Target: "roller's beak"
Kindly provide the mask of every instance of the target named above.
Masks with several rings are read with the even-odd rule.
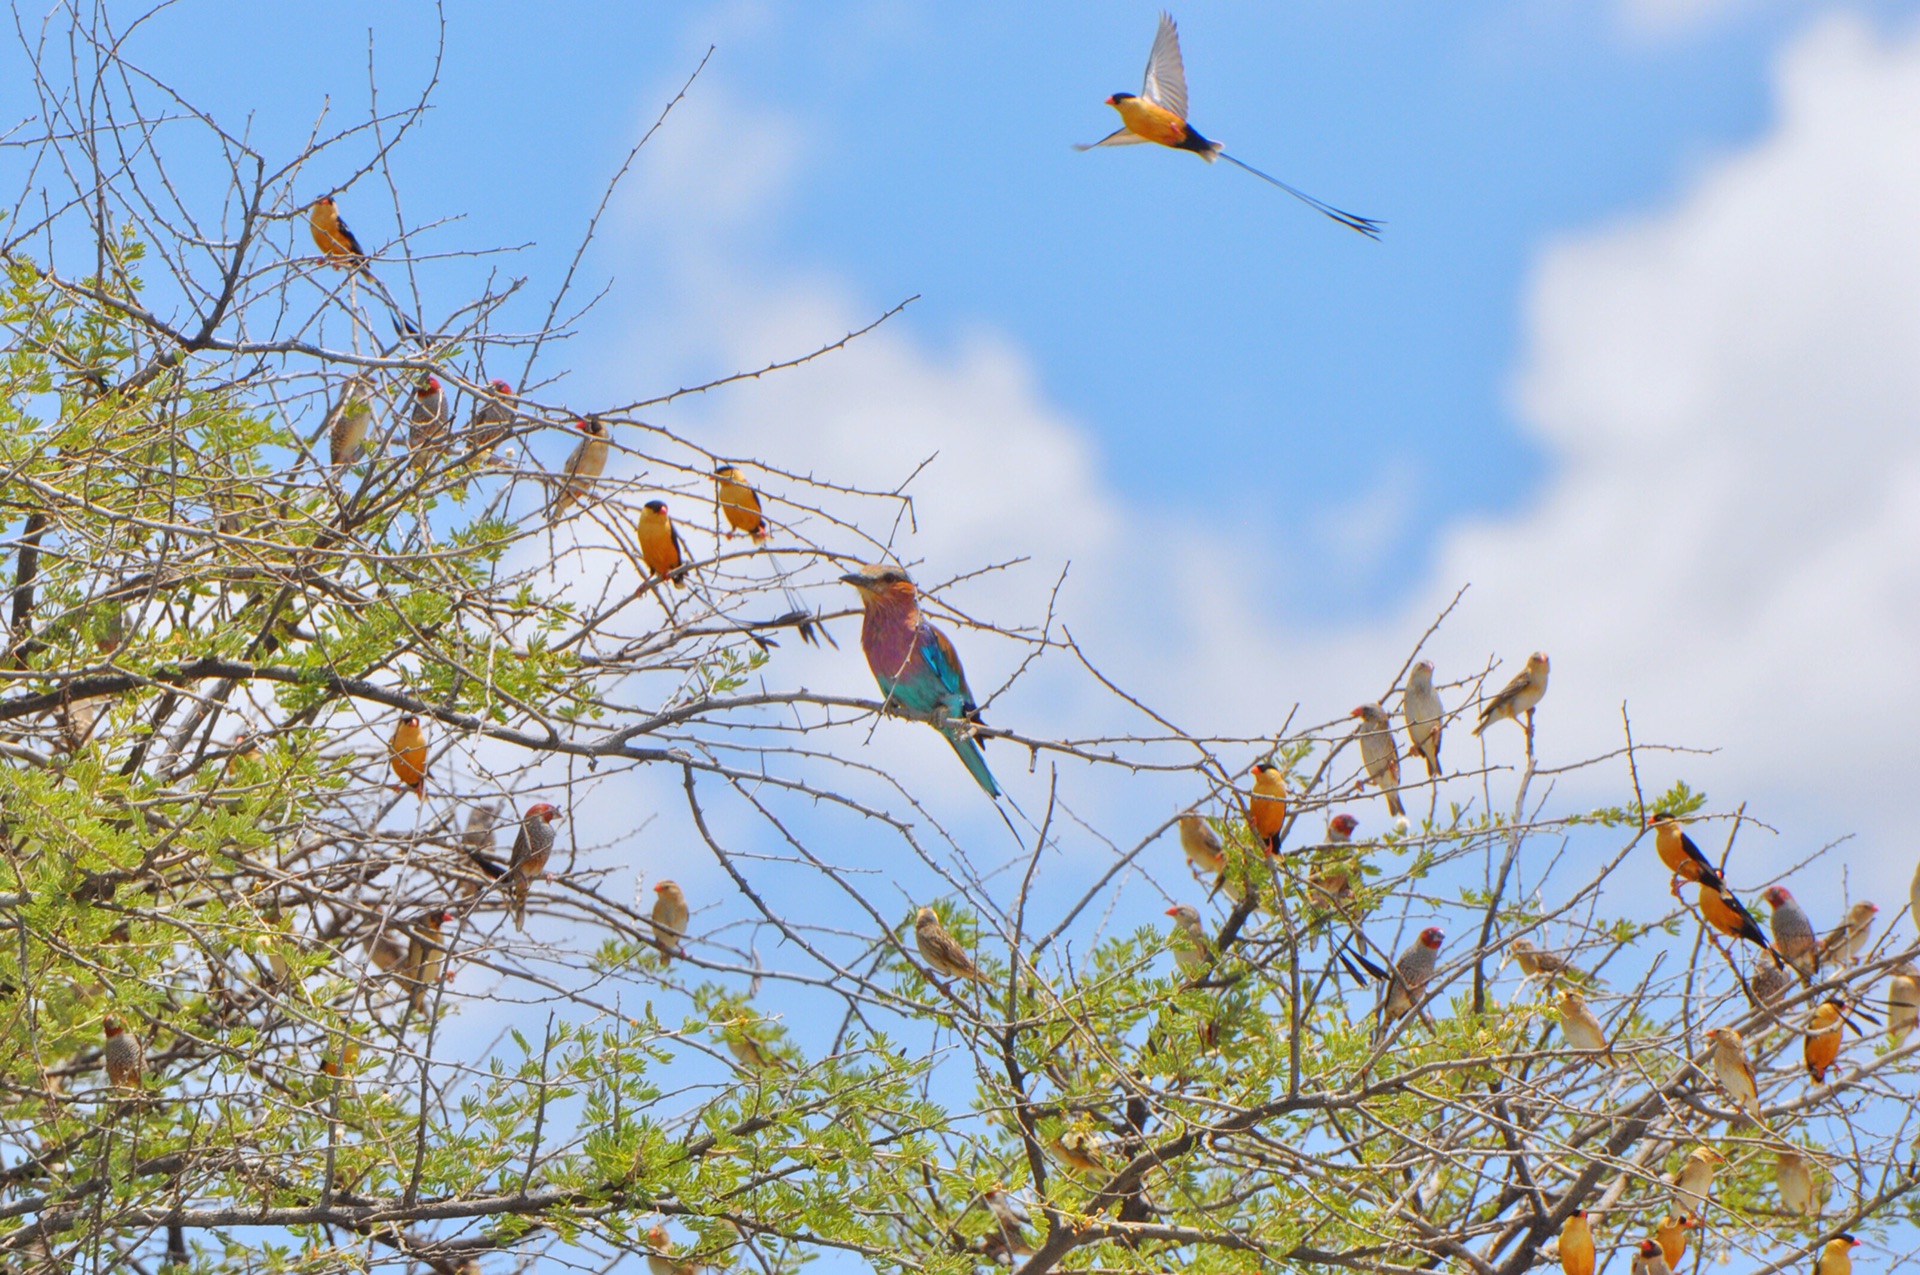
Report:
[[[873,584],[872,578],[865,574],[857,572],[850,572],[840,576],[839,580],[863,591],[869,591]]]

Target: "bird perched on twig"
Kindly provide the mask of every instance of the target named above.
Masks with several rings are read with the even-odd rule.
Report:
[[[730,528],[729,537],[737,532],[748,536],[757,543],[765,543],[771,537],[771,529],[763,513],[761,501],[758,492],[744,480],[737,466],[723,463],[715,469],[716,499],[719,509]]]
[[[144,1046],[137,1035],[127,1030],[122,1020],[115,1013],[103,1016],[102,1024],[105,1040],[102,1055],[103,1062],[109,1081],[117,1088],[138,1089],[143,1085],[146,1068]]]
[[[452,920],[452,914],[443,908],[430,908],[417,916],[409,928],[407,951],[400,968],[400,977],[407,987],[410,1009],[416,1015],[423,1012],[430,989],[441,981],[445,973],[446,951],[443,941],[444,926]]]
[[[1709,1146],[1701,1145],[1695,1147],[1672,1178],[1670,1184],[1670,1198],[1674,1212],[1681,1214],[1703,1214],[1707,1206],[1709,1195],[1718,1166],[1726,1163],[1725,1156]]]
[[[1586,1209],[1580,1208],[1573,1211],[1563,1223],[1558,1245],[1559,1257],[1564,1275],[1594,1275],[1596,1264],[1595,1245]]]
[[[1600,1023],[1579,993],[1569,990],[1562,993],[1558,1007],[1559,1023],[1568,1042],[1574,1049],[1598,1054],[1601,1062],[1608,1067],[1615,1065],[1612,1050]]]
[[[1084,1172],[1106,1172],[1107,1166],[1101,1141],[1087,1130],[1068,1128],[1049,1141],[1048,1146],[1062,1162],[1074,1169]]]
[[[1393,739],[1391,721],[1384,709],[1376,704],[1363,704],[1353,709],[1349,715],[1360,720],[1356,733],[1363,762],[1370,780],[1386,799],[1390,814],[1398,817],[1406,814],[1399,794],[1400,774],[1397,746]]]
[[[1256,841],[1270,854],[1278,852],[1280,836],[1287,819],[1287,791],[1284,772],[1278,767],[1262,762],[1256,762],[1248,769],[1253,781],[1253,791],[1248,799],[1247,820]]]
[[[653,578],[669,581],[683,589],[690,588],[686,570],[690,557],[671,518],[665,501],[655,499],[644,504],[637,522],[637,536],[642,560]]]
[[[1444,941],[1444,931],[1437,927],[1427,927],[1398,956],[1388,976],[1386,991],[1382,998],[1376,1037],[1383,1036],[1392,1025],[1420,1004],[1437,965],[1437,955]]]
[[[1122,127],[1096,143],[1076,145],[1082,151],[1100,147],[1150,142],[1195,153],[1209,163],[1222,158],[1278,188],[1339,223],[1377,240],[1382,223],[1339,210],[1227,154],[1221,144],[1202,137],[1187,121],[1187,92],[1177,30],[1171,17],[1162,12],[1140,94],[1117,92],[1105,99],[1121,116]]]
[[[1850,1234],[1841,1233],[1828,1241],[1821,1249],[1813,1264],[1812,1275],[1851,1275],[1851,1250],[1862,1242]]]
[[[541,802],[529,807],[524,814],[511,851],[505,881],[516,930],[524,930],[524,913],[532,878],[544,871],[556,839],[553,824],[563,818],[558,809],[550,803]]]
[[[1224,869],[1226,862],[1224,843],[1208,819],[1196,812],[1188,812],[1178,817],[1178,828],[1180,843],[1186,857],[1196,871],[1217,875]]]
[[[610,450],[609,431],[598,416],[589,415],[575,422],[574,428],[581,432],[582,437],[571,452],[555,485],[547,513],[547,522],[553,523],[573,504],[585,505],[592,490],[604,470]]]
[[[1678,899],[1680,882],[1685,881],[1698,883],[1717,889],[1723,885],[1720,875],[1682,827],[1678,819],[1667,811],[1655,811],[1648,819],[1648,826],[1655,832],[1656,853],[1673,874],[1671,892]]]
[[[1704,1034],[1712,1044],[1710,1064],[1717,1081],[1730,1098],[1757,1124],[1760,1118],[1756,1081],[1745,1053],[1744,1042],[1740,1033],[1732,1027],[1715,1027]]]
[[[1776,1154],[1775,1169],[1776,1182],[1783,1206],[1789,1213],[1800,1216],[1812,1216],[1817,1214],[1813,1171],[1806,1157],[1797,1150],[1786,1150]]]
[[[391,770],[398,783],[396,791],[411,791],[424,801],[425,785],[428,774],[428,744],[418,716],[409,715],[402,718],[396,726],[389,747],[389,759]]]
[[[1850,906],[1841,925],[1829,933],[1822,942],[1818,954],[1818,963],[1821,968],[1852,963],[1855,957],[1866,947],[1878,909],[1877,905],[1869,901],[1859,901]]]
[[[1812,922],[1785,886],[1774,885],[1761,895],[1771,908],[1769,925],[1774,950],[1790,964],[1804,981],[1812,980],[1818,965],[1818,943]]]
[[[1429,779],[1439,779],[1443,773],[1440,762],[1440,752],[1445,709],[1432,683],[1434,668],[1432,661],[1422,660],[1412,666],[1402,700],[1402,708],[1410,744],[1408,759],[1418,756],[1424,760]]]
[[[1001,790],[986,764],[977,729],[981,724],[980,711],[969,688],[957,651],[948,636],[922,615],[914,582],[901,567],[869,564],[839,577],[858,591],[864,611],[860,641],[870,669],[888,705],[931,722],[945,738],[984,792],[997,800]]]
[[[722,1038],[729,1050],[744,1069],[755,1072],[772,1071],[793,1072],[793,1065],[774,1051],[769,1045],[759,1040],[749,1029],[754,1020],[749,1018],[740,1018],[724,1026]]]
[[[1490,725],[1501,719],[1513,720],[1523,725],[1530,752],[1532,747],[1534,710],[1546,692],[1550,668],[1548,655],[1537,651],[1529,656],[1523,669],[1498,692],[1482,705],[1478,722],[1471,733],[1478,737]]]
[[[1526,978],[1542,978],[1549,984],[1556,978],[1562,975],[1584,976],[1574,969],[1566,959],[1558,954],[1542,950],[1525,937],[1517,937],[1508,944],[1508,951]]]
[[[516,397],[513,385],[506,380],[495,378],[487,383],[492,396],[477,399],[466,429],[468,447],[483,454],[493,453],[513,430],[517,417],[513,403]]]
[[[414,386],[409,411],[409,449],[415,469],[423,469],[445,450],[451,423],[450,406],[439,378],[429,373],[421,373]]]
[[[1677,1268],[1684,1256],[1687,1245],[1687,1232],[1702,1225],[1697,1217],[1690,1215],[1669,1215],[1656,1226],[1654,1238],[1661,1250],[1663,1258],[1670,1268]]]
[[[1180,903],[1165,910],[1165,915],[1173,918],[1178,932],[1173,948],[1176,963],[1183,974],[1193,978],[1204,972],[1209,962],[1211,950],[1211,942],[1197,909],[1192,904]]]
[[[1810,1078],[1816,1084],[1824,1083],[1828,1072],[1837,1058],[1843,1043],[1847,1007],[1844,1001],[1832,997],[1815,1007],[1806,1025],[1803,1043],[1803,1059]]]
[[[1920,981],[1911,962],[1902,961],[1892,969],[1887,992],[1888,1030],[1891,1041],[1898,1046],[1920,1021]]]
[[[359,456],[372,419],[371,386],[365,375],[356,375],[347,380],[325,418],[325,431],[329,444],[329,458],[332,467],[337,470],[347,467]]]
[[[1710,886],[1704,881],[1698,884],[1697,905],[1702,918],[1718,932],[1731,938],[1750,942],[1777,959],[1778,955],[1757,922],[1745,906],[1724,884]]]
[[[1661,1247],[1657,1241],[1650,1239],[1639,1241],[1636,1253],[1631,1262],[1631,1275],[1672,1275],[1671,1268],[1665,1260]]]
[[[1029,1256],[1033,1251],[1025,1230],[1031,1220],[1029,1213],[997,1182],[992,1188],[982,1194],[981,1200],[996,1224],[998,1235],[989,1234],[990,1248],[995,1254],[1003,1253],[1010,1256]],[[990,1243],[997,1238],[998,1244]]]
[[[963,978],[985,984],[987,978],[968,954],[946,929],[932,908],[920,906],[915,915],[916,945],[921,956],[934,972],[946,978]]]
[[[384,927],[367,938],[365,945],[373,964],[382,972],[391,972],[400,967],[405,958],[405,949],[391,928]]]
[[[650,925],[661,954],[663,966],[670,965],[672,956],[685,956],[682,944],[690,918],[690,909],[681,887],[671,880],[661,882],[654,887],[657,897],[650,914]]]

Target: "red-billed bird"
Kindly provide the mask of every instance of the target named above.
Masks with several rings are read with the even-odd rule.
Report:
[[[372,282],[373,276],[365,252],[356,236],[339,215],[333,196],[320,196],[308,208],[310,233],[316,246],[329,262],[345,269],[356,270]]]
[[[390,741],[389,758],[391,769],[402,791],[411,791],[424,800],[425,784],[428,773],[428,744],[418,716],[410,715],[400,720]]]
[[[1697,905],[1702,917],[1715,929],[1728,937],[1751,942],[1779,960],[1779,955],[1745,905],[1723,884],[1711,887],[1703,881],[1698,884]]]
[[[664,501],[654,500],[645,504],[637,521],[637,537],[642,559],[652,576],[670,581],[683,589],[690,588],[685,569],[690,557],[674,525]]]
[[[1380,1019],[1376,1036],[1384,1035],[1393,1023],[1415,1008],[1425,996],[1427,986],[1437,966],[1437,955],[1444,941],[1444,931],[1437,927],[1428,927],[1397,958],[1389,975],[1388,987],[1381,1003]]]
[[[1719,873],[1684,830],[1676,817],[1668,811],[1655,811],[1648,819],[1648,826],[1654,830],[1657,855],[1673,874],[1671,890],[1677,899],[1680,881],[1696,882],[1716,889],[1723,885]]]
[[[556,806],[542,802],[527,809],[511,851],[506,883],[516,931],[524,929],[524,915],[531,879],[544,871],[556,839],[552,824],[562,817]]]
[[[107,1014],[102,1021],[105,1038],[103,1057],[104,1065],[110,1081],[116,1087],[137,1089],[142,1086],[145,1074],[145,1061],[144,1048],[138,1036],[127,1031],[118,1016]]]
[[[1287,791],[1284,772],[1280,768],[1257,761],[1247,772],[1253,777],[1253,792],[1248,802],[1247,813],[1248,824],[1258,842],[1269,854],[1278,852],[1279,839],[1287,818]]]
[[[1818,940],[1811,921],[1786,887],[1776,885],[1766,890],[1762,896],[1771,908],[1770,925],[1774,949],[1805,979],[1813,978],[1818,962]]]
[[[932,723],[942,733],[980,787],[992,798],[1002,794],[986,763],[975,728],[980,724],[980,711],[970,691],[957,651],[949,637],[925,618],[918,605],[916,587],[904,569],[888,565],[870,565],[839,577],[858,591],[864,608],[861,644],[871,671],[887,703]]]
[[[1200,135],[1187,120],[1187,92],[1177,31],[1171,16],[1162,12],[1140,94],[1116,93],[1104,100],[1120,114],[1122,127],[1098,142],[1075,146],[1080,150],[1146,142],[1191,151],[1210,163],[1220,157],[1277,187],[1343,225],[1377,240],[1382,223],[1339,210],[1224,152],[1223,146]]]
[[[610,449],[608,429],[598,417],[589,415],[576,422],[575,427],[584,435],[565,463],[560,481],[557,485],[547,515],[548,522],[554,521],[573,503],[585,504],[588,496],[604,469]]]
[[[467,445],[474,450],[491,453],[503,442],[512,430],[516,420],[516,414],[512,404],[516,396],[513,385],[502,379],[493,379],[487,384],[492,396],[478,400],[467,425],[468,439]]]

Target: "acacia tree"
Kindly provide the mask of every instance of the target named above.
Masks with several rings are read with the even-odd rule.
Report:
[[[1385,825],[1344,718],[1247,740],[1189,733],[1104,677],[1050,614],[991,622],[956,608],[976,563],[915,563],[926,604],[1002,682],[978,731],[1013,792],[992,818],[948,818],[883,740],[926,729],[874,695],[808,691],[795,670],[861,666],[850,633],[849,563],[903,557],[902,494],[859,490],[755,457],[771,541],[725,539],[706,448],[642,417],[672,395],[637,386],[627,405],[570,403],[551,353],[578,322],[563,279],[532,331],[501,330],[520,281],[433,310],[323,259],[304,225],[323,161],[344,204],[378,189],[425,100],[271,157],[142,73],[103,13],[65,10],[35,38],[41,128],[4,152],[24,194],[5,221],[4,509],[12,588],[0,714],[4,1041],[0,1245],[10,1269],[504,1269],[538,1262],[789,1270],[814,1257],[891,1269],[1452,1268],[1509,1275],[1548,1260],[1567,1217],[1584,1208],[1610,1254],[1682,1211],[1699,1215],[1687,1261],[1726,1255],[1771,1271],[1844,1229],[1898,1250],[1911,1215],[1913,1042],[1853,1046],[1821,1085],[1798,1071],[1808,1009],[1840,994],[1864,1002],[1911,951],[1903,924],[1757,1009],[1747,990],[1766,960],[1734,952],[1683,905],[1649,909],[1648,812],[1682,814],[1741,888],[1740,812],[1713,821],[1698,794],[1641,777],[1685,755],[1638,745],[1554,766],[1503,722],[1478,754],[1464,742],[1492,666],[1447,683],[1450,774],[1404,787],[1420,819]],[[625,890],[641,824],[632,795],[671,793],[696,852],[731,885],[676,933]],[[1016,713],[1037,667],[1072,669],[1127,722],[1108,732],[1054,739]],[[551,523],[558,436],[591,409],[617,454],[608,476]],[[507,851],[521,811],[543,801],[571,817],[516,929]],[[1428,925],[1447,939],[1411,1014],[1383,1023],[1377,972]],[[662,492],[681,510],[690,588],[646,571],[635,519]],[[1759,1080],[1757,1124],[1713,1080],[1706,1030],[1743,1030]],[[1275,765],[1289,799],[1275,854],[1247,832],[1246,763]],[[371,395],[368,452],[342,468],[327,455],[327,415],[351,383]],[[423,374],[463,402],[447,440],[409,448],[407,412]],[[501,453],[459,426],[509,364],[520,379]],[[1573,985],[1602,1019],[1613,1058],[1569,1049],[1552,1006]],[[390,741],[404,717],[421,721],[429,754],[424,794],[395,790]],[[1205,813],[1223,862],[1191,873],[1170,832],[1183,809]],[[1677,1201],[1665,1179],[1702,1145],[1727,1161],[1702,1199]],[[979,973],[926,962],[913,922],[925,904]],[[109,1016],[144,1047],[140,1088],[110,1083]],[[407,226],[368,247],[384,274],[429,258]],[[1505,966],[1517,938],[1572,964],[1553,984]],[[1554,801],[1553,784],[1572,772],[1618,796],[1600,810]],[[1812,1203],[1783,1202],[1777,1164],[1797,1153],[1817,1179]],[[1175,902],[1200,908],[1201,944],[1157,923]],[[1324,841],[1328,816],[1351,808],[1374,835]],[[1372,689],[1390,707],[1428,634]],[[1156,804],[1105,800],[1149,785]]]

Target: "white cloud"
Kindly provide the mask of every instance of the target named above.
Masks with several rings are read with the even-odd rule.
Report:
[[[1546,251],[1527,302],[1527,342],[1516,381],[1520,419],[1552,459],[1551,478],[1522,515],[1444,528],[1431,576],[1393,617],[1337,632],[1281,621],[1257,601],[1285,567],[1209,522],[1205,511],[1130,508],[1105,482],[1093,434],[1046,402],[1021,352],[988,333],[936,350],[897,326],[777,380],[734,389],[675,418],[723,451],[852,483],[891,485],[934,451],[939,459],[914,483],[918,529],[898,547],[935,577],[1024,553],[1036,564],[956,591],[955,601],[1004,621],[1035,621],[1061,562],[1074,561],[1066,618],[1109,668],[1190,729],[1224,733],[1273,729],[1298,698],[1306,720],[1331,718],[1378,692],[1413,640],[1463,581],[1474,588],[1433,649],[1444,673],[1466,674],[1495,651],[1511,662],[1538,646],[1553,652],[1556,680],[1541,722],[1545,760],[1559,762],[1618,743],[1620,700],[1631,699],[1638,738],[1721,748],[1717,758],[1650,763],[1649,783],[1704,777],[1720,803],[1746,798],[1790,835],[1746,843],[1758,866],[1797,859],[1838,827],[1867,834],[1847,858],[1887,898],[1906,880],[1909,852],[1879,853],[1902,824],[1910,723],[1920,712],[1912,652],[1920,626],[1920,242],[1920,41],[1886,39],[1856,20],[1824,20],[1795,41],[1779,61],[1777,125],[1755,145],[1704,170],[1666,211],[1570,238]],[[791,131],[710,90],[695,109],[715,117],[664,140],[657,162],[686,180],[649,180],[633,233],[671,241],[677,287],[644,340],[662,362],[749,366],[814,345],[870,318],[836,280],[772,271],[735,238],[778,191],[680,164],[753,165]],[[1065,673],[1044,675],[1000,714],[1008,721],[1044,702],[1054,731],[1113,721],[1111,708]],[[935,736],[882,723],[872,745],[957,800],[967,781]],[[801,682],[820,689],[865,691],[867,675],[849,641],[839,653],[782,652]],[[963,643],[977,690],[999,682],[1018,655],[976,637]],[[1360,516],[1326,536],[1364,555],[1373,528]],[[1495,759],[1515,760],[1519,734],[1502,729],[1489,739]],[[695,210],[662,203],[687,187],[705,189]],[[1448,745],[1455,766],[1475,751],[1461,729]],[[700,143],[717,129],[734,141],[722,154]],[[1821,905],[1832,878],[1801,891]]]

